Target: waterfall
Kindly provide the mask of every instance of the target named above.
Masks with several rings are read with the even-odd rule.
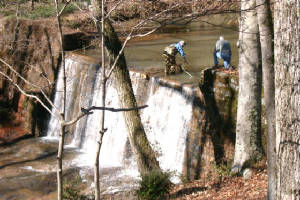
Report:
[[[149,106],[141,111],[140,111],[143,124],[149,141],[154,149],[159,155],[158,160],[163,170],[171,170],[182,174],[185,152],[185,146],[189,131],[189,126],[192,114],[192,95],[188,95],[191,89],[187,87],[177,90],[170,85],[162,84],[158,78],[153,77],[145,82],[144,89],[140,86],[144,80],[138,72],[131,72],[132,84],[138,101]],[[69,56],[66,60],[67,88],[67,100],[66,104],[67,112],[67,119],[70,119],[79,113],[81,107],[99,106],[100,100],[100,87],[101,77],[98,65],[89,63],[83,59],[83,61],[73,56]],[[107,111],[105,114],[105,127],[107,131],[104,136],[100,156],[100,167],[122,167],[127,168],[131,166],[133,171],[137,172],[136,163],[130,152],[130,147],[122,112],[111,112]],[[79,164],[83,164],[92,166],[96,147],[96,138],[99,133],[100,123],[100,111],[96,110],[93,114],[87,116],[81,119],[73,128],[69,129],[69,139],[67,143],[78,148],[85,153],[78,160]],[[118,96],[111,79],[107,83],[106,107],[110,107],[119,108],[118,103]],[[60,70],[58,78],[54,103],[59,108],[61,107],[62,89],[62,70]],[[48,128],[47,137],[58,138],[58,123],[55,117],[51,117]]]
[[[142,120],[147,136],[147,137],[155,151],[157,151],[160,156],[158,158],[160,165],[164,170],[174,171],[180,174],[182,172],[184,159],[186,141],[189,133],[189,125],[192,114],[192,105],[193,97],[188,95],[191,89],[187,87],[183,87],[183,91],[174,90],[175,86],[170,85],[166,86],[165,83],[160,82],[159,78],[152,77],[149,83],[150,91],[149,89],[148,99],[146,103],[149,107],[142,111],[141,116]],[[138,93],[137,88],[138,83],[142,78],[137,74],[131,73],[131,77],[135,93]]]

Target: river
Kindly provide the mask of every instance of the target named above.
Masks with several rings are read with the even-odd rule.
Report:
[[[202,22],[193,22],[183,27],[181,26],[176,28],[172,27],[164,29],[164,32],[152,34],[142,39],[130,41],[125,51],[128,66],[140,69],[151,68],[163,68],[163,62],[162,53],[165,46],[183,40],[187,43],[184,48],[189,64],[187,70],[195,72],[214,65],[213,58],[213,53],[214,45],[221,35],[222,36],[231,43],[232,53],[232,66],[238,66],[238,50],[236,45],[238,37],[238,33],[234,27],[231,27],[207,25]],[[177,63],[183,63],[183,61],[179,55],[177,57]],[[223,62],[219,63],[223,65]]]

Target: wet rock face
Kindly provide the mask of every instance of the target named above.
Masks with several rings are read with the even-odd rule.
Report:
[[[40,88],[42,88],[46,94],[50,95],[53,89],[57,69],[60,61],[59,58],[59,45],[57,37],[56,29],[52,27],[42,26],[44,23],[35,23],[31,21],[15,20],[5,20],[0,23],[2,28],[0,34],[3,39],[3,43],[0,44],[0,52],[4,61],[10,65],[23,77],[34,84],[36,86],[26,84],[4,64],[0,63],[1,67],[5,73],[12,77],[13,81],[22,87],[27,92],[41,97]],[[25,135],[39,135],[41,130],[37,126],[39,119],[46,117],[46,114],[36,102],[23,96],[7,79],[0,79],[0,101],[7,104],[10,111],[11,118],[8,123],[2,124],[2,128],[9,129],[10,135],[3,135],[9,131],[1,129],[0,134],[2,131],[2,143],[9,143]]]
[[[194,88],[194,97],[192,119],[190,125],[190,133],[187,139],[185,165],[185,176],[187,180],[192,180],[202,178],[207,178],[217,176],[216,171],[216,166],[222,164],[230,163],[233,159],[234,152],[236,111],[236,106],[238,87],[237,75],[224,72],[218,72],[210,69],[202,70],[202,78],[198,87]]]
[[[15,83],[16,83],[28,93],[33,94],[45,100],[41,93],[41,88],[47,96],[51,96],[55,87],[55,81],[57,77],[57,73],[61,60],[59,39],[56,24],[47,23],[47,21],[41,21],[19,20],[14,19],[10,20],[0,20],[0,36],[1,40],[0,47],[0,53],[1,57],[6,63],[10,65],[23,77],[35,85],[26,84],[4,64],[0,62],[1,71],[10,76]],[[25,97],[6,79],[0,78],[0,110],[1,114],[0,123],[0,144],[10,143],[21,137],[32,135],[42,136],[48,114],[35,100]],[[63,47],[67,50],[72,50],[83,47],[89,43],[88,39],[81,33],[66,34]]]
[[[235,140],[236,118],[237,107],[238,91],[238,77],[237,73],[215,72],[211,71],[213,79],[210,86],[211,88],[212,97],[215,101],[215,104],[212,105],[215,111],[217,122],[216,120],[215,126],[218,127],[218,136],[220,139],[222,145],[223,143],[223,154],[224,158],[229,161],[233,159],[234,147]]]
[[[171,76],[165,77],[157,72],[155,75],[147,72],[140,72],[140,79],[135,80],[133,84],[137,85],[136,96],[139,104],[144,104],[149,97],[149,91],[151,79],[154,76],[158,83],[155,87],[168,87],[181,94],[192,101],[192,114],[188,128],[189,132],[186,137],[185,146],[185,151],[182,175],[183,180],[192,180],[204,178],[210,178],[217,177],[216,168],[219,165],[226,165],[232,161],[234,154],[235,132],[236,110],[238,87],[238,79],[237,72],[226,72],[207,69],[202,71],[200,79],[192,81],[188,83],[184,83],[185,80],[176,81],[176,76]],[[164,99],[168,101],[168,95]]]

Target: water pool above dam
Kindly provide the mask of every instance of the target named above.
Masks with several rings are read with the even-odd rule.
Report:
[[[237,67],[238,63],[238,50],[236,45],[238,38],[238,31],[234,26],[220,25],[221,22],[215,23],[215,25],[207,25],[210,19],[206,21],[197,21],[183,26],[175,25],[165,29],[158,33],[154,33],[148,36],[131,40],[129,42],[124,51],[128,67],[138,70],[157,69],[164,69],[163,62],[162,53],[165,47],[173,43],[183,40],[187,43],[184,48],[189,64],[188,66],[184,65],[185,68],[190,72],[194,72],[196,73],[206,68],[214,66],[213,59],[213,50],[216,42],[221,35],[230,42],[232,50],[232,64]],[[83,53],[100,60],[99,56],[101,53],[96,50],[88,50]],[[223,21],[219,19],[223,17],[222,15],[218,17],[214,16],[210,17],[218,21]],[[178,63],[183,63],[183,59],[177,54],[177,59]],[[220,60],[220,65],[224,62]]]

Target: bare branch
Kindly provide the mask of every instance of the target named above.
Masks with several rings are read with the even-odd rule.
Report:
[[[0,72],[1,76],[2,75],[12,83],[22,94],[28,97],[32,98],[36,100],[54,117],[57,118],[55,114],[46,106],[40,98],[35,95],[31,94],[29,94],[21,88],[18,84],[14,83],[14,81],[6,74],[1,71]]]
[[[97,21],[97,19],[93,16],[89,14],[87,14],[84,12],[85,11],[80,8],[80,7],[76,2],[72,2],[73,4],[73,6],[74,4],[76,8],[77,7],[82,13],[88,17],[92,18],[94,20],[92,21]]]
[[[106,14],[106,18],[108,18],[110,16],[111,12],[115,10],[123,1],[124,0],[120,0],[110,11]]]
[[[70,2],[70,0],[68,0],[64,5],[60,12],[57,14],[58,17],[61,16],[66,7]]]
[[[102,107],[92,106],[92,107],[87,109],[81,108],[82,111],[87,112],[91,111],[92,110],[107,110],[113,112],[118,112],[131,111],[136,110],[143,109],[147,107],[148,107],[148,105],[145,105],[136,107],[128,108],[118,108]]]
[[[0,57],[0,61],[8,67],[9,67],[10,70],[14,72],[17,76],[27,84],[35,88],[39,89],[44,97],[50,105],[54,108],[57,113],[59,113],[59,110],[58,109],[48,97],[45,93],[42,88],[32,83],[26,79],[19,73],[10,65],[2,59]],[[14,84],[17,84],[12,82],[14,81],[10,81]],[[10,79],[12,80],[9,76],[9,81]]]
[[[142,34],[138,34],[131,36],[131,38],[142,37],[144,37],[153,33],[157,30],[163,26],[159,26],[155,28],[154,28],[151,30],[147,32]]]
[[[71,125],[75,123],[80,119],[86,115],[93,114],[92,110],[104,110],[114,112],[125,112],[130,111],[143,109],[149,106],[147,105],[142,105],[144,106],[140,106],[131,108],[120,108],[102,107],[92,106],[92,107],[85,109],[86,108],[81,108],[82,113],[81,113],[75,118],[74,119],[64,123],[65,126]]]
[[[127,37],[123,44],[121,49],[118,54],[118,55],[114,61],[113,65],[112,65],[110,70],[106,77],[109,78],[111,76],[112,72],[115,68],[117,63],[125,48],[128,42],[131,38],[131,36],[133,31],[133,29]]]

